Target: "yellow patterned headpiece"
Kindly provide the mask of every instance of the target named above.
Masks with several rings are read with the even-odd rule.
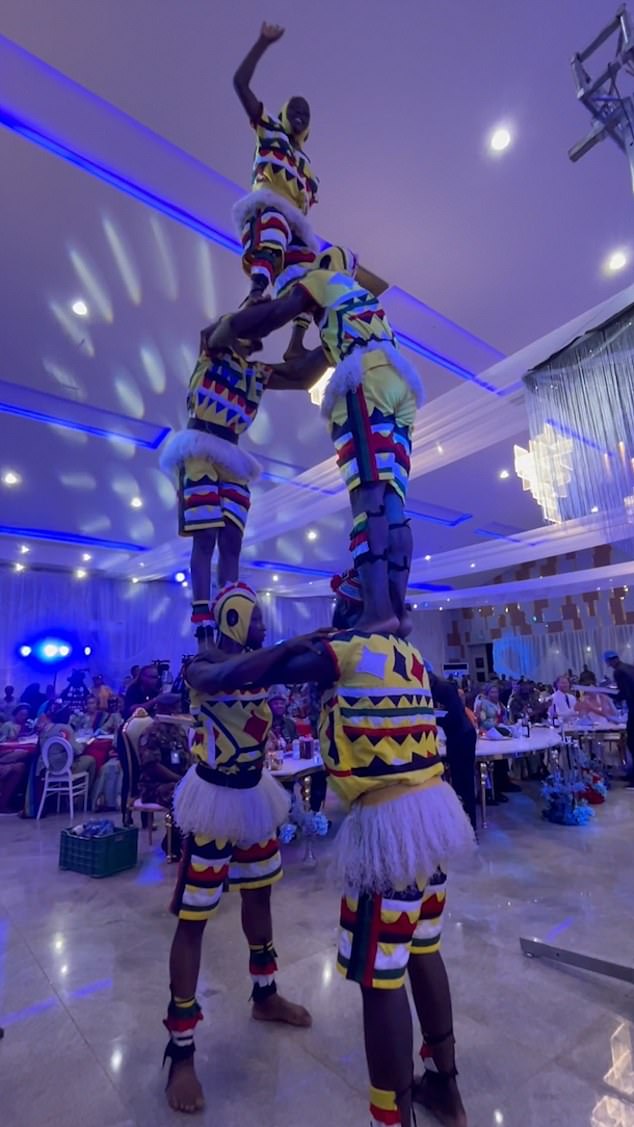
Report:
[[[243,646],[246,647],[252,615],[257,599],[256,593],[245,583],[239,582],[234,584],[228,584],[218,594],[213,607],[213,612],[219,633]]]

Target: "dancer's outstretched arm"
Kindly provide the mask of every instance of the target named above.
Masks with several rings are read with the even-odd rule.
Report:
[[[258,39],[246,56],[234,74],[233,82],[234,88],[251,122],[257,121],[262,111],[262,103],[251,90],[250,83],[258,63],[268,48],[284,34],[284,28],[278,25],[263,22]]]
[[[288,295],[274,300],[264,300],[222,317],[211,329],[203,330],[203,335],[206,340],[208,349],[228,347],[237,339],[256,339],[266,336],[290,322],[302,312],[311,312],[314,307],[314,300],[301,285],[296,285]]]
[[[310,390],[319,379],[326,372],[329,363],[322,347],[320,346],[308,352],[300,359],[282,362],[271,365],[273,369],[273,374],[266,387],[271,390]]]
[[[312,664],[307,659],[303,667],[323,672],[324,665],[330,672],[331,663],[326,656],[326,651],[319,639],[320,630],[310,634],[294,638],[275,646],[231,657],[221,662],[208,658],[203,651],[189,663],[186,673],[186,681],[193,688],[210,693],[239,689],[254,684],[259,686],[277,683],[281,671],[286,672],[287,668],[293,669],[293,659],[299,657],[316,659]],[[310,676],[298,677],[297,681],[318,679]]]

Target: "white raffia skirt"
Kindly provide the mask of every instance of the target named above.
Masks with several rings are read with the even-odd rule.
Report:
[[[174,796],[174,818],[182,833],[191,833],[216,839],[228,840],[238,845],[249,845],[268,840],[277,835],[278,828],[288,817],[291,796],[265,770],[257,785],[249,789],[237,789],[216,785],[201,778],[192,765],[177,787]]]
[[[406,888],[416,882],[421,888],[440,866],[443,870],[451,857],[473,851],[475,843],[473,830],[453,789],[445,781],[406,794],[399,790],[398,796],[374,805],[355,803],[343,823],[335,843],[334,869],[340,885],[347,889],[375,892]]]

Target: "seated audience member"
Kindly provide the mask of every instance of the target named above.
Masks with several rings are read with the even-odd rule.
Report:
[[[592,722],[598,721],[613,722],[618,720],[619,714],[613,696],[608,693],[593,691],[596,687],[596,675],[588,670],[588,676],[583,683],[584,691],[581,697],[577,702],[577,712]]]
[[[554,691],[551,697],[547,715],[551,721],[567,722],[574,718],[577,712],[577,698],[571,691],[571,684],[569,675],[565,674],[558,677],[554,684]]]
[[[26,703],[21,703],[13,708],[11,718],[0,725],[0,742],[19,740],[30,734],[32,730],[32,725],[30,721],[30,706]]]
[[[13,685],[7,685],[4,690],[1,708],[6,711],[11,711],[15,706],[15,690]]]
[[[24,703],[28,705],[31,717],[35,718],[41,705],[46,699],[45,695],[41,692],[41,686],[39,682],[33,682],[27,686],[21,695],[20,699],[20,703]]]
[[[177,723],[155,721],[142,731],[138,743],[139,773],[139,796],[144,803],[155,803],[169,809],[171,805],[174,789],[188,768],[191,760],[186,729]]]
[[[96,781],[92,793],[92,810],[115,810],[119,808],[121,796],[123,773],[117,750],[116,743],[113,743],[106,760],[98,771]]]
[[[507,674],[502,674],[498,685],[499,689],[499,697],[500,701],[504,707],[508,707],[513,689],[513,682],[505,676]]]
[[[86,771],[89,777],[88,786],[90,795],[95,782],[97,764],[93,756],[83,753],[70,723],[69,708],[59,699],[52,703],[38,721],[39,747],[42,748],[47,741],[57,736],[63,738],[69,742],[73,751],[73,761],[70,773],[75,774]],[[62,756],[56,755],[54,745],[49,761],[52,770],[58,769],[56,765],[64,762]],[[40,761],[37,769],[39,775],[44,769],[45,765],[40,755]]]
[[[498,739],[510,735],[507,714],[499,699],[499,688],[497,683],[492,683],[479,698],[477,713],[478,724],[481,731],[490,739]],[[495,760],[493,767],[494,801],[503,803],[508,801],[506,794],[521,791],[520,787],[510,779],[508,760]]]
[[[539,691],[534,681],[523,681],[515,684],[509,703],[508,709],[511,723],[515,724],[525,716],[531,723],[538,723],[545,720],[547,712],[547,704],[541,701]]]
[[[30,762],[34,754],[33,746],[27,746],[20,748],[15,748],[0,755],[0,814],[14,814],[18,812],[22,804],[21,798],[26,785]]]
[[[56,696],[55,687],[50,684],[46,686],[45,693],[45,699],[40,705],[36,714],[36,718],[42,715],[45,711],[50,702],[54,700]]]
[[[85,683],[85,673],[81,670],[73,670],[68,679],[68,683],[64,690],[61,692],[60,697],[73,711],[82,711],[85,707],[89,692],[88,688]]]
[[[74,730],[85,732],[89,731],[93,733],[100,729],[103,721],[106,715],[104,711],[99,708],[96,695],[90,694],[87,699],[84,710],[71,713],[70,723]]]
[[[505,736],[510,735],[507,713],[499,698],[499,687],[497,683],[492,683],[478,699],[478,720],[481,731],[491,737],[496,735]]]
[[[115,695],[113,689],[106,685],[103,674],[94,674],[92,682],[92,694],[96,697],[99,710],[105,712],[108,708],[109,700]]]
[[[578,684],[583,686],[590,685],[596,685],[596,675],[585,663],[584,665],[581,674],[579,675]]]
[[[116,736],[119,728],[123,722],[123,702],[119,696],[114,695],[109,698],[106,714],[101,725],[101,731],[111,735]]]
[[[272,722],[270,733],[272,740],[276,740],[279,746],[279,740],[283,739],[286,745],[292,744],[298,735],[296,726],[294,721],[288,713],[289,697],[289,692],[285,685],[274,685],[268,690],[267,698],[272,715]]]

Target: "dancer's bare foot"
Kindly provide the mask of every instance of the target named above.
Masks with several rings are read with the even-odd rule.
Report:
[[[414,1081],[413,1094],[413,1100],[426,1108],[437,1120],[444,1127],[468,1127],[468,1123],[466,1113],[455,1078],[429,1072],[425,1072],[422,1076]]]
[[[167,1100],[170,1107],[175,1111],[192,1114],[200,1111],[206,1106],[202,1088],[195,1072],[193,1057],[183,1061],[171,1063],[170,1072],[166,1089]]]
[[[279,1022],[300,1027],[310,1027],[312,1023],[312,1017],[304,1007],[290,1002],[278,994],[274,994],[258,1003],[253,1002],[252,1017],[257,1021]]]
[[[373,619],[371,615],[366,618],[365,615],[355,624],[355,631],[366,633],[387,634],[397,634],[400,627],[400,621],[397,615],[392,615],[382,620]]]

